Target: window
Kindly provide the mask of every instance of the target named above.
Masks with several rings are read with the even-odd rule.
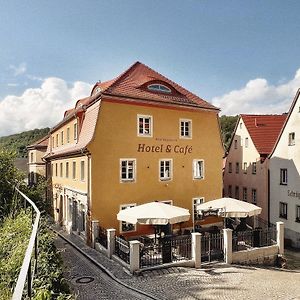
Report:
[[[279,217],[282,218],[287,219],[287,203],[281,202],[279,204]]]
[[[64,143],[64,133],[65,132],[61,131],[61,145],[65,144]]]
[[[66,168],[65,175],[67,179],[69,176],[69,162],[66,162]]]
[[[63,163],[60,163],[60,177],[63,177]]]
[[[81,173],[80,171],[81,176],[79,177],[81,177],[81,181],[84,181],[85,179],[85,161],[81,161]]]
[[[248,148],[249,143],[248,138],[247,136],[245,139],[245,148]]]
[[[232,163],[230,161],[229,166],[229,167],[228,170],[229,168],[228,172],[231,173],[232,173]]]
[[[289,136],[288,145],[291,146],[295,145],[295,132],[291,132],[293,133],[289,133]]]
[[[56,134],[56,147],[58,147],[59,143],[59,134]]]
[[[242,129],[242,123],[240,123],[240,129]]]
[[[236,162],[236,172],[238,175],[239,171],[239,162]]]
[[[137,135],[139,136],[152,137],[152,116],[138,115],[137,118],[137,131],[138,131]]]
[[[256,174],[256,162],[253,162],[252,165],[252,174]]]
[[[252,189],[252,203],[255,204],[257,203],[257,190],[256,189]]]
[[[238,199],[239,199],[239,188],[237,185],[235,188],[235,198]]]
[[[55,139],[53,135],[52,137],[52,148],[56,147],[55,146]]]
[[[294,221],[299,222],[300,222],[300,206],[298,205],[296,205],[296,220]]]
[[[67,130],[67,143],[70,143],[70,127],[68,127]]]
[[[192,120],[182,119],[180,119],[180,138],[192,138]]]
[[[244,162],[244,166],[243,168],[244,170],[243,169],[244,174],[247,174],[247,162]]]
[[[193,161],[193,179],[203,179],[204,177],[204,162],[203,160],[195,159]]]
[[[247,189],[245,186],[243,189],[243,201],[247,201]]]
[[[280,184],[283,185],[287,185],[288,181],[287,176],[287,169],[280,169]]]
[[[172,176],[172,161],[171,159],[168,159],[164,160],[160,160],[159,163],[159,178],[162,182],[163,181],[171,180]]]
[[[129,232],[136,231],[136,225],[122,221],[120,223],[120,232]],[[122,210],[136,206],[136,204],[125,204],[120,206],[120,210]]]
[[[77,123],[74,123],[73,127],[74,125],[74,140],[77,140],[78,130],[78,128]]]
[[[202,197],[198,197],[200,198],[193,198],[193,217],[194,222],[201,219],[197,211],[197,206],[200,204],[204,203],[204,198]]]
[[[120,159],[120,178],[121,182],[134,181],[135,181],[135,177],[136,161],[135,159]]]
[[[81,204],[80,206],[80,210],[81,224],[80,223],[81,230],[79,231],[84,232],[85,232],[86,228],[86,212],[85,205]]]
[[[234,140],[234,149],[237,149],[237,140]]]
[[[76,179],[76,163],[77,162],[73,161],[72,166],[72,178],[75,179]]]
[[[231,197],[232,197],[232,187],[230,184],[228,187],[228,196]]]
[[[57,178],[58,174],[58,166],[56,162],[55,167],[55,175]]]
[[[164,93],[171,93],[171,89],[165,86],[166,85],[158,84],[149,84],[147,88],[152,91],[156,91]]]
[[[34,160],[33,153],[30,154],[30,160],[32,164]]]

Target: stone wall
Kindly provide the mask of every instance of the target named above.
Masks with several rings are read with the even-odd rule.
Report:
[[[236,264],[251,265],[269,265],[273,266],[276,262],[277,256],[279,253],[279,248],[276,244],[272,246],[258,248],[254,248],[246,250],[235,252],[232,253],[232,263]]]

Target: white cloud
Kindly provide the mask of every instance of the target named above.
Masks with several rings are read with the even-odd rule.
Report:
[[[63,79],[52,77],[43,80],[42,85],[38,88],[29,88],[25,90],[21,96],[11,95],[5,97],[4,99],[0,100],[0,136],[6,135],[36,128],[49,127],[53,126],[63,118],[64,111],[74,107],[77,100],[85,97],[89,95],[92,87],[90,84],[78,81],[68,85]]]
[[[14,76],[18,76],[24,74],[26,72],[27,68],[26,63],[22,62],[24,63],[20,63],[19,66],[11,65],[10,64],[9,69],[13,70],[13,74]]]
[[[10,87],[16,87],[20,85],[17,83],[8,83],[7,86]]]
[[[293,79],[285,83],[278,83],[278,85],[270,85],[265,78],[258,78],[251,80],[242,88],[238,90],[233,90],[230,92],[221,96],[215,97],[212,99],[212,103],[221,109],[221,114],[234,115],[243,113],[262,114],[280,114],[288,111],[294,97],[300,85],[300,69],[298,69]]]

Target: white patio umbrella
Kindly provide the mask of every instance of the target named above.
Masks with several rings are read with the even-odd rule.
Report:
[[[206,211],[219,209],[221,213],[221,216],[226,217],[224,218],[233,217],[243,218],[245,217],[258,215],[262,212],[262,208],[250,203],[231,198],[221,198],[219,199],[214,200],[201,204],[199,204],[196,208],[199,214],[200,214]]]
[[[189,220],[190,216],[189,210],[179,207],[160,202],[152,202],[144,204],[122,210],[117,214],[117,218],[119,221],[123,221],[134,224],[138,223],[143,224],[161,225],[172,224],[183,222]]]

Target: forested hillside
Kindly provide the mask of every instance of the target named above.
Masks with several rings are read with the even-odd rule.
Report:
[[[23,158],[27,157],[27,153],[26,146],[27,146],[42,138],[43,137],[48,134],[50,128],[46,127],[48,128],[36,129],[32,130],[23,132],[18,134],[9,135],[9,136],[0,137],[0,150],[3,149],[10,151],[15,151],[16,153],[17,158]]]
[[[236,123],[238,119],[238,116],[228,116],[224,115],[220,117],[220,121],[222,137],[224,145],[225,145],[225,149],[228,150],[229,142],[230,144],[231,137],[235,128]]]

